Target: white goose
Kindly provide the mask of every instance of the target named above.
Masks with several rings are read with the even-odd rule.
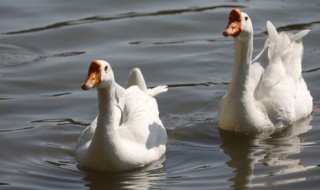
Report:
[[[267,26],[269,37],[266,41],[265,46],[261,53],[252,61],[253,39],[253,30],[251,21],[249,17],[246,13],[241,12],[237,9],[233,9],[230,13],[228,26],[223,33],[224,36],[234,36],[235,56],[232,78],[228,91],[220,103],[218,119],[220,129],[228,130],[246,133],[272,132],[277,131],[297,121],[310,115],[312,111],[312,98],[302,77],[301,63],[303,55],[303,46],[301,40],[310,30],[304,30],[294,35],[283,32],[278,34],[274,26],[268,21]]]
[[[111,66],[106,61],[100,60],[94,60],[89,67],[88,75],[85,81],[82,85],[82,89],[87,90],[97,86],[98,98],[98,107],[99,113],[96,119],[82,133],[77,142],[75,153],[76,159],[79,165],[85,168],[102,171],[123,171],[141,167],[147,165],[160,159],[165,154],[167,137],[166,131],[160,119],[156,100],[152,97],[167,90],[167,86],[161,86],[151,89],[147,89],[142,74],[139,69],[133,69],[130,73],[127,90],[123,88],[115,82],[113,72]]]

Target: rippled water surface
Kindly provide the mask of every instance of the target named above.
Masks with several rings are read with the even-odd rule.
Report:
[[[105,0],[71,0],[67,1],[57,0],[2,0],[0,4],[0,94],[0,189],[177,189],[279,189],[283,190],[318,189],[320,184],[320,110],[320,67],[319,63],[320,49],[320,3],[316,0],[306,1],[257,1],[169,0],[158,1],[154,0],[119,1]],[[295,32],[302,29],[312,30],[304,40],[303,75],[314,98],[315,111],[311,117],[298,123],[281,133],[266,137],[252,137],[226,133],[217,129],[217,110],[220,100],[226,91],[230,80],[233,58],[233,41],[222,37],[221,33],[227,24],[228,14],[234,6],[249,14],[253,21],[255,33],[255,55],[260,51],[266,37],[265,22],[270,19],[279,30]],[[169,138],[164,164],[159,167],[151,167],[123,173],[101,173],[80,170],[76,164],[73,151],[79,134],[93,119],[97,113],[97,96],[95,91],[82,92],[80,85],[86,75],[88,66],[92,59],[104,59],[111,63],[119,84],[125,85],[130,68],[141,67],[149,86],[165,84],[170,86],[169,91],[157,97],[162,120],[166,127]]]

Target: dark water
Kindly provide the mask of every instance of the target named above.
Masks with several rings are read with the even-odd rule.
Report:
[[[314,98],[315,107],[320,108],[320,67],[319,63],[320,47],[320,4],[317,0],[303,1],[253,1],[165,0],[161,1],[141,0],[132,1],[80,0],[75,1],[49,0],[2,0],[0,4],[0,94],[0,189],[173,189],[286,189],[290,190],[311,189],[319,189],[320,181],[320,111],[314,112],[311,117],[293,126],[282,133],[267,137],[250,137],[220,132],[217,127],[217,108],[230,80],[233,56],[233,41],[222,37],[221,33],[226,26],[228,14],[234,6],[249,14],[253,21],[255,33],[255,55],[260,51],[266,37],[265,20],[270,20],[281,30],[296,32],[301,29],[311,29],[309,35],[304,39],[305,51],[303,65],[303,75]],[[79,88],[86,75],[89,63],[93,59],[106,59],[113,67],[118,83],[125,85],[130,68],[141,67],[149,86],[161,84],[171,84],[168,93],[161,95],[157,98],[162,119],[166,126],[169,137],[166,159],[163,166],[118,174],[100,173],[78,170],[73,153],[77,138],[82,130],[93,120],[97,113],[97,100],[95,91],[84,92]]]

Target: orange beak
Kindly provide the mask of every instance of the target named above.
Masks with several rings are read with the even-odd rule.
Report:
[[[90,65],[87,77],[83,84],[82,83],[81,87],[83,90],[88,90],[97,86],[101,81],[101,67],[98,61],[94,60]]]
[[[240,34],[242,30],[241,27],[241,13],[239,9],[234,9],[230,12],[229,17],[229,22],[224,32],[223,31],[223,36],[227,37],[230,36],[236,37],[236,36]]]

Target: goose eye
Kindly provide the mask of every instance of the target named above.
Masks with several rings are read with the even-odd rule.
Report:
[[[105,66],[104,70],[107,71],[108,70],[108,66]]]
[[[245,18],[246,22],[248,19],[247,15]]]

